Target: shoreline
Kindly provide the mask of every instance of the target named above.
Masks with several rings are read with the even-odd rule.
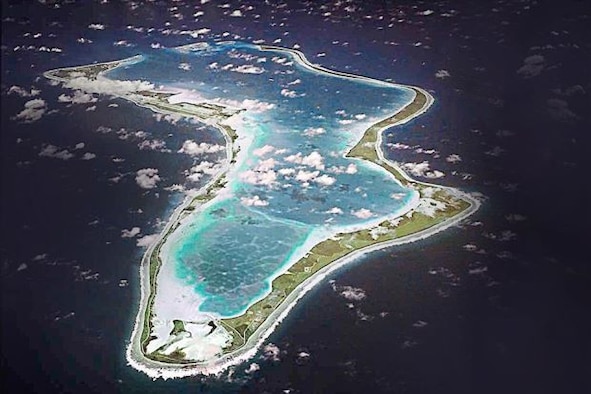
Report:
[[[157,361],[147,356],[142,348],[146,327],[151,328],[151,322],[145,320],[152,317],[158,275],[164,262],[160,259],[161,247],[184,219],[185,212],[197,201],[197,206],[202,206],[216,199],[219,193],[215,186],[230,172],[237,157],[245,155],[247,150],[240,149],[234,130],[222,120],[212,123],[222,134],[226,142],[226,157],[220,170],[193,195],[186,195],[182,203],[176,207],[157,239],[143,254],[140,270],[140,300],[132,334],[126,350],[126,358],[129,365],[153,378],[177,378],[195,375],[216,375],[253,357],[265,341],[304,295],[333,272],[373,251],[424,239],[457,224],[475,212],[480,207],[480,201],[457,189],[415,180],[399,168],[397,164],[385,158],[381,147],[384,130],[406,123],[426,112],[435,100],[429,93],[418,87],[377,80],[367,77],[335,71],[310,63],[302,52],[293,49],[262,45],[256,45],[262,51],[281,51],[290,53],[308,70],[371,83],[414,90],[415,96],[394,114],[371,125],[357,143],[348,149],[345,156],[380,166],[393,177],[395,182],[432,187],[468,204],[467,208],[424,229],[386,241],[381,241],[355,249],[329,262],[301,282],[282,299],[238,348],[205,361],[180,363]],[[145,99],[142,94],[118,95],[113,96],[125,99],[137,105],[159,113],[192,116],[184,112],[174,112],[174,106],[159,106]],[[48,71],[43,75],[49,79],[65,82],[69,81],[53,74],[63,70],[74,70],[86,67],[107,67],[106,71],[101,69],[96,76],[142,56],[138,55],[127,59],[77,67],[71,67]],[[351,153],[360,146],[371,130],[375,135],[372,145],[376,158]],[[394,216],[401,218],[417,209],[420,201],[418,197],[415,202],[406,206]],[[409,109],[420,95],[426,100],[420,107],[400,119],[395,118]],[[292,265],[268,279],[270,284],[287,272],[301,260],[296,259]],[[374,223],[348,229],[348,235],[375,227]],[[212,318],[229,332],[230,326],[223,324],[227,318],[218,319]],[[214,191],[214,197],[202,202],[198,196],[208,196]],[[203,116],[196,113],[192,117],[203,122]],[[152,274],[154,256],[159,263]],[[269,294],[262,299],[251,304],[243,315],[257,303],[265,299]],[[328,238],[316,243],[316,247],[332,237]],[[310,247],[303,255],[312,252]],[[415,189],[417,196],[421,195],[419,190]]]

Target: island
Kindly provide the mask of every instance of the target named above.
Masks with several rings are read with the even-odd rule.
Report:
[[[434,99],[426,90],[332,70],[313,64],[297,49],[233,42],[193,44],[166,50],[163,54],[139,56],[119,61],[51,70],[43,75],[67,88],[119,97],[159,113],[190,118],[218,129],[226,140],[226,159],[213,173],[209,182],[190,194],[172,214],[156,242],[145,251],[140,268],[141,298],[134,328],[125,354],[130,365],[154,378],[174,378],[200,374],[216,374],[253,357],[271,333],[307,291],[325,279],[328,274],[371,251],[424,239],[458,223],[479,209],[479,200],[457,189],[414,180],[382,152],[382,131],[406,123],[428,110]],[[195,72],[176,81],[156,69],[164,63],[184,64],[183,70]]]

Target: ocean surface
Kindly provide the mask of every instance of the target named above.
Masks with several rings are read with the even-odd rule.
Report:
[[[587,184],[589,128],[589,10],[585,2],[497,2],[487,7],[471,2],[452,1],[424,5],[408,1],[393,6],[380,2],[326,3],[325,8],[291,0],[288,5],[228,2],[229,8],[213,1],[205,4],[48,2],[2,3],[1,160],[1,352],[2,386],[16,392],[102,393],[201,392],[288,393],[474,393],[588,393],[591,365],[590,266],[586,248],[589,188]],[[46,70],[145,54],[195,42],[232,39],[299,47],[311,61],[329,68],[423,87],[433,94],[436,103],[424,116],[384,134],[384,152],[420,180],[436,169],[445,175],[431,181],[482,194],[483,206],[470,220],[425,241],[372,253],[335,273],[303,298],[253,359],[218,378],[193,378],[156,382],[126,365],[124,354],[139,302],[139,266],[145,237],[158,233],[184,195],[173,184],[195,187],[207,183],[207,175],[189,184],[190,169],[202,161],[220,162],[223,151],[195,157],[178,153],[187,139],[223,146],[221,134],[201,125],[159,117],[124,100],[102,97],[77,103],[58,99],[74,92],[50,84],[41,75]],[[160,179],[150,190],[138,186],[137,170],[156,168]],[[44,99],[46,108],[37,120],[19,115],[31,99]],[[239,8],[243,17],[229,15]]]

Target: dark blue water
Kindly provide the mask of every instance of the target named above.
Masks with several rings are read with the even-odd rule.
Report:
[[[426,6],[411,4],[353,3],[355,12],[331,5],[328,10],[294,2],[283,8],[257,4],[240,19],[225,15],[238,7],[220,8],[210,2],[204,5],[205,16],[193,17],[195,5],[146,4],[134,10],[129,4],[72,3],[54,9],[52,5],[3,3],[2,21],[2,211],[2,384],[20,392],[343,392],[460,393],[483,392],[588,393],[591,364],[589,297],[590,274],[586,249],[589,187],[583,181],[588,168],[589,93],[589,10],[585,2],[498,3],[489,7],[457,1]],[[429,113],[391,134],[386,142],[406,144],[412,149],[391,149],[392,157],[404,162],[427,162],[447,175],[438,181],[487,196],[481,210],[465,225],[416,244],[376,253],[333,275],[334,285],[327,282],[310,292],[268,341],[280,349],[274,358],[272,346],[252,360],[262,368],[250,375],[243,372],[249,365],[239,366],[231,377],[154,382],[125,365],[124,350],[138,302],[138,273],[141,250],[134,239],[121,238],[121,230],[139,226],[142,235],[156,232],[181,197],[163,188],[185,178],[183,172],[194,163],[190,157],[138,149],[139,140],[120,140],[116,130],[144,130],[177,150],[192,127],[155,121],[151,113],[119,101],[98,100],[95,112],[84,110],[93,104],[67,107],[56,100],[63,91],[36,79],[44,69],[127,57],[148,50],[153,42],[175,47],[190,42],[190,36],[164,31],[211,27],[212,39],[226,31],[248,39],[281,40],[288,47],[298,43],[304,52],[327,67],[401,81],[432,89],[437,101]],[[11,120],[29,99],[5,94],[11,85],[40,88],[50,110],[60,109],[29,125]],[[155,190],[140,189],[134,181],[135,170],[156,167],[163,179]],[[526,79],[516,72],[532,54],[544,55],[544,67],[539,75]],[[68,149],[77,156],[67,161],[38,156],[45,143]],[[549,109],[547,99],[563,99],[576,117],[558,118]],[[59,46],[63,53],[9,50],[17,45]],[[341,296],[347,285],[365,291],[365,298],[354,302]],[[87,29],[90,23],[106,23],[106,31]],[[98,155],[91,161],[79,160],[87,150]],[[585,93],[565,93],[568,88],[580,84]],[[450,78],[434,77],[441,68],[450,71]],[[114,133],[96,133],[98,126],[110,126]],[[445,159],[455,153],[463,160],[454,164]],[[75,42],[79,36],[94,40],[91,45]],[[435,11],[431,16],[416,15],[429,7]],[[437,153],[417,153],[417,148],[436,149]],[[137,47],[114,46],[123,39]],[[131,285],[119,288],[120,279],[127,279]],[[107,179],[124,174],[118,184]],[[142,33],[126,28],[144,26]]]

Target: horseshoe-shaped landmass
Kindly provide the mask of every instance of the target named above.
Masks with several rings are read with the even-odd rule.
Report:
[[[325,278],[327,274],[370,251],[422,239],[450,227],[475,212],[480,205],[477,199],[456,189],[413,180],[395,163],[385,158],[381,149],[383,130],[408,122],[428,110],[434,98],[423,89],[335,71],[310,63],[300,50],[235,42],[196,43],[119,61],[46,71],[44,75],[67,88],[118,97],[163,114],[188,118],[217,128],[226,139],[226,161],[221,165],[199,163],[192,171],[200,178],[197,168],[212,175],[210,181],[185,199],[172,215],[157,241],[145,252],[141,266],[141,302],[126,354],[130,365],[152,377],[172,378],[200,374],[215,374],[254,356],[263,342],[307,291]],[[161,70],[178,64],[181,70],[172,75]]]

